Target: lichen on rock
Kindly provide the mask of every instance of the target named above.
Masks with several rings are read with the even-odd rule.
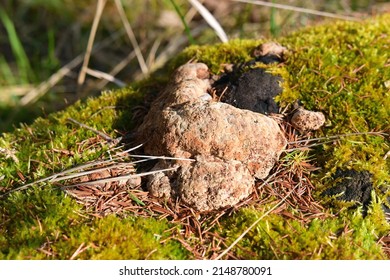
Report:
[[[255,179],[263,179],[268,175],[287,143],[286,139],[276,121],[268,116],[247,110],[237,108],[229,104],[205,99],[209,85],[206,64],[197,63],[180,66],[172,78],[172,82],[153,103],[150,110],[143,123],[138,130],[138,142],[144,143],[144,150],[146,154],[191,159],[196,161],[178,161],[172,164],[177,166],[177,170],[171,174],[162,175],[158,173],[151,176],[148,181],[148,188],[152,195],[179,198],[187,204],[200,211],[214,210],[235,204],[252,193]],[[166,162],[159,162],[158,166],[167,166]]]

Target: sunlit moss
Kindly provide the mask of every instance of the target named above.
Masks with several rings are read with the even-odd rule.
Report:
[[[299,98],[307,109],[320,110],[326,114],[327,122],[325,127],[314,136],[327,136],[353,132],[389,131],[390,95],[385,83],[390,80],[390,50],[388,30],[390,16],[386,15],[363,22],[339,22],[303,30],[278,40],[290,50],[287,60],[283,65],[262,66],[268,70],[283,77],[283,93],[276,99],[283,107]],[[316,148],[310,155],[322,169],[312,175],[313,184],[321,191],[335,183],[331,178],[338,168],[352,168],[356,170],[367,170],[373,174],[373,201],[364,218],[359,208],[351,208],[349,203],[333,203],[331,198],[324,200],[317,192],[316,197],[335,214],[323,219],[314,219],[306,224],[274,214],[264,217],[253,230],[248,233],[233,250],[237,257],[256,259],[380,259],[386,258],[378,242],[379,238],[389,233],[389,227],[384,218],[382,204],[389,192],[390,161],[384,157],[390,146],[387,138],[370,135],[342,138]],[[52,185],[33,187],[26,191],[16,192],[0,200],[0,259],[68,259],[72,257],[84,259],[179,259],[193,257],[177,242],[169,240],[162,244],[161,240],[169,234],[166,230],[173,226],[169,221],[132,217],[122,218],[111,216],[101,219],[92,218],[84,215],[81,206]],[[224,64],[245,62],[250,60],[253,49],[264,41],[256,40],[235,40],[227,44],[190,47],[150,78],[136,84],[131,88],[104,93],[101,97],[78,103],[64,111],[37,120],[30,126],[25,126],[0,138],[0,146],[10,153],[0,153],[0,190],[5,191],[86,161],[95,159],[104,154],[108,146],[103,140],[97,145],[93,145],[86,140],[97,136],[93,132],[79,127],[67,119],[72,118],[116,138],[132,129],[132,108],[139,103],[144,94],[156,94],[168,80],[168,75],[180,64],[193,60],[205,62],[215,74],[221,72]],[[243,209],[221,221],[220,235],[227,238],[228,244],[232,242],[271,206],[265,205],[263,210]],[[78,248],[87,248],[79,254],[74,255]]]
[[[266,216],[234,247],[233,251],[237,254],[247,259],[382,259],[386,258],[377,242],[377,233],[383,234],[383,232],[378,231],[371,215],[364,220],[357,211],[356,213],[342,213],[338,218],[314,219],[307,224],[297,220],[290,220],[274,214]],[[222,225],[224,235],[228,236],[229,244],[237,239],[241,233],[262,216],[264,212],[248,208],[242,210],[232,218],[225,220]]]

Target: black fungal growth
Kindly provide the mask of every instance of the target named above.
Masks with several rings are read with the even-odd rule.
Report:
[[[282,92],[282,88],[280,85],[282,78],[266,72],[266,70],[261,68],[254,68],[245,72],[240,75],[239,70],[233,70],[233,72],[223,75],[214,83],[213,87],[217,90],[217,94],[224,90],[224,93],[221,98],[221,101],[229,104],[241,109],[244,109],[264,114],[278,113],[279,108],[273,98]]]
[[[220,101],[227,103],[241,109],[244,109],[263,114],[279,113],[279,108],[273,98],[283,92],[280,85],[283,80],[280,76],[276,76],[266,72],[266,70],[261,68],[255,68],[258,62],[265,64],[283,63],[286,48],[276,43],[270,42],[258,46],[253,53],[254,59],[245,63],[230,66],[226,73],[218,77],[212,86]]]
[[[337,195],[337,200],[356,202],[364,206],[363,207],[364,211],[366,211],[367,207],[371,201],[371,192],[373,189],[372,178],[372,174],[367,171],[346,170],[342,170],[338,169],[334,177],[335,181],[339,181],[336,186],[331,188],[327,190],[322,193],[323,195],[332,196]]]

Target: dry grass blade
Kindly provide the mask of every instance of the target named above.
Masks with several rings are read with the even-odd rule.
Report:
[[[89,62],[94,41],[98,26],[107,0],[98,0],[97,7],[95,15],[91,29],[91,32],[89,37],[86,51],[82,67],[79,74],[78,80],[78,84],[80,85],[84,83],[86,75],[86,71],[88,67]]]
[[[381,244],[384,251],[386,255],[390,258],[390,234],[386,235],[388,236],[384,236],[377,242],[380,244]]]
[[[27,93],[31,91],[35,88],[34,85],[30,84],[27,84],[23,85],[17,85],[3,86],[1,91],[0,94],[0,102],[11,102],[13,97],[18,96],[23,96],[27,94]]]
[[[294,139],[293,140],[288,142],[289,148],[284,150],[284,152],[290,152],[298,150],[307,150],[313,147],[326,144],[329,143],[333,143],[335,139],[336,140],[343,139],[341,138],[347,137],[363,135],[370,135],[383,137],[387,137],[389,135],[388,134],[381,132],[359,132],[355,133],[351,133],[335,135],[315,138],[307,139],[302,139],[298,140]]]
[[[108,159],[97,160],[80,165],[63,171],[33,182],[26,184],[11,190],[3,194],[0,194],[0,198],[16,191],[21,191],[38,184],[48,182],[54,183],[63,180],[64,176],[69,176],[69,174],[94,167],[95,166],[104,165],[106,166],[114,164],[116,160],[123,158],[123,154],[130,152],[139,148],[143,145],[141,144],[139,145],[119,153],[115,156]]]
[[[107,73],[98,70],[90,69],[92,68],[87,68],[86,71],[86,73],[90,75],[99,79],[103,79],[113,83],[122,88],[126,86],[126,83],[122,81]]]
[[[298,7],[282,4],[272,3],[264,1],[252,0],[233,0],[231,1],[263,6],[275,8],[280,9],[288,10],[296,12],[309,14],[316,15],[324,17],[334,18],[339,19],[351,21],[357,21],[361,19],[353,17],[350,16],[340,15],[332,13],[319,11],[311,9],[304,8]]]
[[[74,260],[77,256],[92,246],[88,246],[84,247],[85,243],[83,243],[85,242],[81,243],[79,247],[77,249],[72,255],[70,258],[70,260]]]
[[[222,42],[228,42],[228,38],[225,32],[219,23],[211,13],[197,0],[189,0],[189,1],[193,7],[197,10],[206,21],[213,29]]]
[[[156,57],[157,51],[162,41],[162,38],[157,38],[153,43],[151,48],[149,52],[149,54],[146,60],[149,70],[154,63]]]
[[[48,79],[49,80],[43,82],[37,87],[28,92],[26,95],[21,98],[20,103],[23,107],[35,101],[46,93],[49,89],[53,87],[60,81],[76,67],[82,62],[82,55],[79,55],[67,64],[60,69]]]
[[[119,63],[108,73],[109,75],[114,77],[117,74],[127,66],[135,57],[135,51],[132,51]],[[106,86],[109,81],[105,79],[105,80],[100,81],[97,85],[97,89],[101,89]]]
[[[124,9],[120,0],[115,0],[115,3],[121,19],[124,26],[127,34],[130,40],[133,47],[140,66],[141,70],[143,74],[147,74],[149,71],[144,58],[141,52],[140,48],[130,24],[126,17]]]
[[[170,157],[164,156],[154,156],[142,155],[138,155],[130,154],[130,157],[138,158],[153,159],[153,160],[156,159],[170,160],[185,161],[196,161],[195,159],[187,158]]]
[[[315,141],[318,142],[323,140],[338,139],[343,138],[341,137],[346,137],[362,135],[369,135],[380,136],[384,137],[389,135],[388,134],[381,132],[358,132],[356,133],[350,133],[335,135],[322,137],[309,139],[305,139],[294,141],[289,141],[288,144],[295,144],[306,143]]]
[[[72,118],[68,118],[67,120],[72,122],[80,126],[81,127],[85,128],[92,131],[103,138],[104,139],[108,142],[112,142],[116,140],[110,137],[110,136],[95,129],[77,121]]]
[[[23,107],[34,102],[48,92],[52,88],[58,84],[63,78],[72,72],[74,68],[76,68],[79,64],[83,62],[83,57],[85,57],[85,54],[80,54],[68,63],[62,67],[55,73],[49,77],[50,78],[43,82],[39,86],[31,89],[23,96],[19,102]],[[97,51],[110,44],[114,40],[118,38],[121,34],[119,32],[108,38],[102,42],[95,45],[92,49],[90,55]],[[13,89],[12,91],[14,94],[15,92]]]
[[[177,169],[177,167],[173,167],[171,168],[163,169],[154,171],[139,173],[128,174],[115,177],[111,177],[102,179],[94,180],[85,182],[81,182],[76,184],[64,186],[61,188],[64,189],[71,188],[86,185],[97,184],[101,184],[126,180],[137,178],[154,174],[162,172],[172,171]]]

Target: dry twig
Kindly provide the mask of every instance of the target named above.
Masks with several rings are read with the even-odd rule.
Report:
[[[93,23],[91,29],[91,31],[87,46],[86,52],[84,58],[83,64],[79,74],[78,80],[78,84],[81,85],[84,83],[86,75],[86,71],[88,67],[90,57],[93,46],[93,44],[97,30],[105,5],[107,1],[108,0],[98,0],[97,7]]]
[[[127,34],[130,40],[135,52],[137,58],[141,69],[144,75],[146,75],[149,71],[141,51],[130,24],[126,17],[124,9],[120,0],[115,0],[115,3],[119,13],[120,17],[125,28]]]

